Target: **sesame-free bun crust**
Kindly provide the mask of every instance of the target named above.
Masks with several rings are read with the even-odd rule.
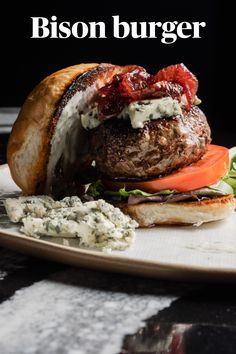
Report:
[[[47,77],[37,85],[29,95],[22,107],[18,117],[13,127],[8,144],[7,154],[7,158],[12,177],[16,183],[22,190],[24,194],[34,194],[37,190],[37,184],[45,178],[46,168],[50,146],[50,136],[49,132],[53,116],[65,91],[77,77],[89,70],[97,66],[99,64],[78,64],[58,71]]]
[[[56,72],[49,76],[39,83],[29,95],[23,105],[12,130],[8,145],[7,154],[7,158],[12,177],[16,183],[26,195],[49,193],[48,186],[50,179],[47,168],[49,164],[52,142],[54,134],[57,129],[57,124],[67,105],[69,105],[73,98],[78,92],[80,99],[77,103],[78,112],[85,99],[89,104],[89,101],[99,88],[110,82],[115,75],[135,66],[119,66],[105,63],[99,64],[91,63],[71,66]],[[63,135],[67,134],[66,127]]]
[[[134,205],[129,205],[125,202],[118,205],[124,213],[129,214],[132,218],[138,222],[141,228],[159,225],[194,225],[198,226],[203,223],[215,221],[224,219],[232,213],[236,205],[233,195],[229,195],[211,199],[207,199],[196,202],[192,202],[160,203],[145,203]]]

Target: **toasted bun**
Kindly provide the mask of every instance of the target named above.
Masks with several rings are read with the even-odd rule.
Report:
[[[9,140],[7,152],[7,158],[12,177],[18,186],[22,189],[23,193],[28,195],[46,193],[51,193],[46,188],[48,170],[52,141],[62,111],[75,94],[79,92],[78,105],[75,107],[79,110],[81,101],[85,102],[91,95],[91,87],[93,86],[95,90],[102,86],[112,78],[114,74],[122,70],[121,67],[110,64],[92,64],[81,64],[69,67],[56,72],[46,78],[36,86],[34,90],[30,93],[22,107],[18,117],[15,123]],[[64,123],[63,137],[67,135],[66,126]],[[68,120],[72,117],[68,116]],[[58,146],[60,149],[60,141]]]
[[[11,133],[8,145],[7,154],[7,159],[12,176],[17,185],[22,189],[23,193],[28,194],[34,194],[37,189],[37,183],[44,179],[46,168],[47,159],[49,152],[50,135],[49,137],[50,124],[53,116],[65,91],[77,77],[89,70],[97,66],[99,64],[81,64],[69,67],[56,72],[49,76],[39,83],[29,95],[22,107]]]
[[[145,203],[134,205],[129,205],[122,202],[119,206],[123,212],[130,215],[135,220],[138,222],[140,227],[151,227],[157,225],[183,225],[192,224],[198,226],[203,223],[225,219],[226,217],[230,215],[236,206],[235,200],[232,194],[231,195],[208,199],[197,202],[159,203]]]

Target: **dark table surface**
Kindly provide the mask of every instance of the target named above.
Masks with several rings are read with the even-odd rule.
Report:
[[[38,259],[5,249],[0,248],[0,353],[9,354],[36,354],[59,353],[77,354],[92,353],[111,354],[115,353],[198,354],[236,354],[236,285],[232,284],[172,282],[100,272],[73,267]],[[8,129],[5,121],[4,132],[0,133],[0,163],[6,163],[6,146],[8,138]],[[227,147],[233,146],[233,138],[228,134],[221,138]]]

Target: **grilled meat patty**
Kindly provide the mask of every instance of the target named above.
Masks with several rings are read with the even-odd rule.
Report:
[[[97,128],[90,131],[90,141],[91,151],[98,169],[103,175],[113,178],[149,178],[167,174],[176,169],[184,167],[199,160],[206,151],[207,145],[211,142],[210,129],[204,114],[197,106],[192,106],[191,110],[181,115],[169,118],[162,118],[155,120],[147,121],[142,129],[132,129],[129,118],[125,120],[116,118],[110,119],[106,121]]]

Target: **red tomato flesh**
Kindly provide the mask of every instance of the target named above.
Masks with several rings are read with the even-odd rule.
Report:
[[[104,185],[110,190],[118,190],[125,187],[128,190],[139,189],[150,193],[154,193],[166,189],[175,190],[181,192],[186,192],[209,186],[217,182],[220,178],[226,174],[229,164],[229,153],[227,148],[211,144],[208,147],[207,151],[200,160],[193,164],[176,171],[166,176],[158,178],[142,181],[125,181],[103,180]]]

